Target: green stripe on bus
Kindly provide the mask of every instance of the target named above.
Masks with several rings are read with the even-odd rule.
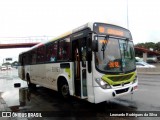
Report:
[[[136,73],[134,72],[130,73],[121,75],[103,75],[101,79],[107,82],[108,84],[113,85],[122,84],[126,83],[131,82],[133,81],[136,75]],[[114,78],[115,78],[118,77],[125,78],[123,80],[117,81],[113,81]],[[129,79],[126,77],[130,76],[131,74],[131,76]],[[113,78],[112,80],[109,78]]]
[[[71,78],[70,69],[71,68],[65,68],[65,72],[69,73],[68,74],[68,78],[70,79]]]

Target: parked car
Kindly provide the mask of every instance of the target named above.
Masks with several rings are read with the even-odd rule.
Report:
[[[143,58],[137,57],[135,57],[136,62],[140,62],[143,61]]]
[[[147,63],[157,63],[158,61],[157,57],[148,57],[147,59]]]
[[[139,68],[155,68],[156,66],[149,64],[143,61],[139,61],[141,62],[136,62],[136,67]]]
[[[146,63],[157,63],[158,62],[158,58],[156,57],[147,57],[146,61],[148,62]],[[143,58],[137,57],[135,57],[137,63],[138,62],[144,61],[143,60]]]
[[[5,66],[1,66],[1,71],[3,71],[7,70],[7,67]]]

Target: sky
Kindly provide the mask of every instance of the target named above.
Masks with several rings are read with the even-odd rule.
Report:
[[[160,35],[160,13],[159,15],[160,7],[160,0],[0,0],[0,44],[4,42],[6,38],[19,37],[42,36],[57,36],[65,32],[73,29],[86,23],[95,21],[98,22],[104,22],[119,25],[123,27],[127,28],[131,31],[133,38],[134,43],[145,42],[159,42],[160,38],[159,33]],[[12,57],[17,58],[18,53],[27,49],[0,49],[0,64],[2,59],[8,57]],[[128,16],[128,25],[127,22],[127,14]],[[127,10],[127,4],[128,6],[128,13]]]

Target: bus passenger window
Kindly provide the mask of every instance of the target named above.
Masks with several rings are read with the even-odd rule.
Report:
[[[37,49],[37,63],[43,63],[45,60],[45,46],[43,46],[45,45],[41,46],[38,48]]]
[[[36,50],[32,50],[34,51],[31,51],[31,64],[36,64],[36,53],[37,55]]]
[[[46,50],[47,48],[46,52],[47,50],[46,54],[47,53],[46,61],[51,62],[56,62],[57,58],[57,41],[55,41],[55,42],[48,45],[47,44]]]
[[[59,47],[58,56],[58,60],[69,60],[70,54],[70,38],[66,38],[60,41],[59,42]]]
[[[55,62],[56,61],[56,57],[53,53],[50,58],[50,62],[51,61]]]

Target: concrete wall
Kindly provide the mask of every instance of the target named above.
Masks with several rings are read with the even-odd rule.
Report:
[[[160,63],[156,63],[158,64],[152,64],[156,66],[156,68],[137,68],[137,72],[140,73],[149,73],[147,72],[154,73],[160,73]]]

